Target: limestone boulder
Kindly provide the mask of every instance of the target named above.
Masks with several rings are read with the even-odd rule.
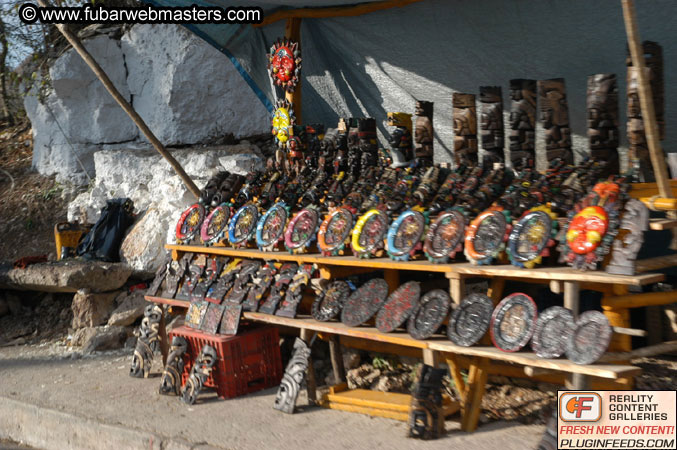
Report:
[[[138,112],[164,145],[191,144],[204,142],[231,132],[236,138],[267,132],[270,127],[270,115],[227,57],[182,26],[157,24],[153,25],[135,25],[121,38],[121,47],[128,70],[127,83]]]
[[[98,327],[89,327],[78,330],[73,336],[71,342],[73,346],[83,347],[82,354],[85,355],[90,354],[95,351],[100,351],[118,349],[123,347],[131,333],[130,329],[120,326],[100,326]]]
[[[144,299],[145,290],[136,290],[131,293],[124,291],[116,297],[115,302],[118,306],[111,312],[110,317],[107,323],[110,326],[130,326],[144,315],[144,308],[149,304]]]
[[[119,292],[93,293],[87,290],[79,290],[74,296],[71,308],[73,312],[72,328],[76,329],[88,327],[92,327],[104,324],[108,319],[115,306],[114,301]]]
[[[116,290],[123,286],[132,273],[132,269],[121,263],[110,263],[98,261],[66,260],[62,261],[34,264],[24,269],[15,269],[10,266],[0,266],[0,288],[23,290],[31,290],[45,292],[76,292],[81,289],[87,289],[93,292],[104,292]]]

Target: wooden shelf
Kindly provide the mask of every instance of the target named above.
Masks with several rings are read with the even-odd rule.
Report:
[[[418,271],[444,273],[449,278],[453,278],[459,275],[485,277],[498,277],[518,279],[569,281],[640,286],[655,283],[663,280],[665,275],[648,273],[631,276],[609,274],[603,271],[582,271],[567,267],[540,267],[532,269],[523,269],[510,265],[478,266],[465,262],[442,264],[435,264],[426,260],[410,261],[395,261],[385,258],[360,259],[353,256],[342,256],[326,257],[316,254],[302,254],[296,255],[283,252],[265,252],[254,249],[238,249],[227,247],[187,245],[179,245],[167,244],[166,248],[173,251],[184,252],[204,253],[223,256],[280,261],[293,261],[299,263],[312,263],[328,266],[344,266],[364,268]]]
[[[510,353],[501,351],[494,347],[481,346],[471,347],[463,347],[455,345],[442,336],[427,340],[417,340],[412,338],[404,332],[383,333],[372,327],[349,327],[340,322],[319,322],[307,316],[299,316],[293,319],[256,312],[243,312],[243,318],[280,326],[311,330],[315,332],[339,335],[413,348],[430,350],[461,355],[483,357],[494,360],[570,373],[578,373],[602,378],[615,379],[638,374],[642,369],[627,365],[596,364],[590,365],[579,365],[565,359],[543,359],[530,352],[520,352]],[[168,299],[160,297],[146,296],[146,301],[188,308],[189,302],[184,300]]]

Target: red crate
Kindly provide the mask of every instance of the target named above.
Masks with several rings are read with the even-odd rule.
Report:
[[[217,352],[218,360],[205,385],[216,389],[219,398],[232,398],[279,385],[282,375],[282,368],[279,344],[279,336],[277,328],[273,326],[256,324],[249,324],[244,327],[242,323],[238,335],[233,336],[215,335],[205,333],[183,326],[173,330],[169,334],[170,343],[173,336],[182,336],[188,341],[188,348],[184,358],[184,370],[182,376],[182,385],[185,385],[194,361],[202,348],[206,344],[211,345]]]

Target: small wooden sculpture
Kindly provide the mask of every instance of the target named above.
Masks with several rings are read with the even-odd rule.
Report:
[[[615,74],[595,74],[588,77],[587,99],[588,131],[591,158],[606,162],[603,176],[607,177],[611,174],[618,174],[620,169],[619,164],[619,157],[617,148],[619,143],[618,124],[618,92]]]
[[[632,199],[627,201],[621,221],[620,230],[628,230],[624,235],[613,242],[612,247],[611,260],[606,269],[607,273],[627,275],[635,275],[636,270],[635,265],[636,259],[644,241],[643,233],[648,230],[649,212],[648,208],[640,201],[636,199]]]
[[[138,337],[136,346],[132,360],[132,365],[130,369],[130,376],[140,378],[148,378],[151,368],[154,352],[158,349],[160,344],[159,331],[159,326],[163,313],[162,308],[156,304],[152,304],[145,308],[144,315],[138,333]]]
[[[480,117],[481,137],[482,147],[485,152],[483,158],[483,164],[489,168],[495,163],[504,163],[504,127],[503,112],[502,91],[500,86],[480,86],[480,92],[481,112]]]
[[[182,401],[189,405],[193,405],[204,386],[205,383],[218,359],[218,356],[215,349],[209,345],[205,344],[196,359],[192,368],[191,373],[186,382],[182,396]]]
[[[454,136],[454,157],[456,166],[464,165],[473,166],[477,164],[477,154],[478,150],[477,141],[477,119],[475,101],[475,95],[471,94],[457,93],[453,93],[453,114]]]
[[[433,102],[423,101],[416,101],[415,113],[416,117],[415,130],[415,155],[422,165],[432,165],[434,153],[433,150]]]
[[[629,52],[626,60],[627,68],[627,115],[628,119],[627,128],[628,132],[630,168],[638,171],[639,181],[648,182],[654,182],[655,178],[649,154],[639,99],[638,88],[638,80],[635,67],[632,66],[632,62]],[[645,41],[643,45],[646,66],[652,93],[655,113],[661,141],[664,137],[665,132],[664,109],[664,87],[662,47],[655,42]]]
[[[412,125],[411,114],[400,112],[387,112],[387,124],[396,128],[392,131],[391,136],[389,141],[390,147],[391,167],[395,168],[404,167],[410,164],[413,159],[412,138]]]
[[[181,388],[181,377],[184,367],[183,356],[187,350],[187,341],[182,336],[174,336],[171,343],[170,352],[160,382],[159,393],[163,395],[179,395]]]
[[[569,124],[568,105],[566,97],[566,93],[565,82],[563,78],[546,80],[539,80],[538,85],[540,108],[540,117],[545,128],[547,161],[550,162],[557,158],[559,158],[567,164],[573,164],[573,153],[571,149],[571,134]]]
[[[413,392],[410,410],[409,421],[409,437],[427,440],[437,438],[444,433],[444,417],[441,409],[442,405],[442,378],[445,373],[445,369],[437,369],[423,363],[418,370],[418,379]]]
[[[290,414],[294,413],[296,401],[298,397],[301,385],[305,379],[311,352],[310,348],[301,338],[296,338],[292,357],[287,365],[275,399],[274,408],[283,412]]]
[[[510,156],[513,168],[517,170],[528,167],[531,168],[535,167],[535,133],[536,111],[536,80],[514,79],[510,81],[510,92],[512,103],[510,118]]]

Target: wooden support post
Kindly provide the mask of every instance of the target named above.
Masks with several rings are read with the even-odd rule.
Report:
[[[465,404],[466,398],[466,387],[455,355],[448,353],[446,356],[446,362],[448,366],[451,378],[453,379],[456,391],[459,398],[462,406]]]
[[[339,336],[335,335],[331,335],[329,339],[330,358],[331,360],[334,378],[335,383],[340,383],[346,381],[342,354],[340,341]]]
[[[465,294],[465,280],[457,274],[451,273],[447,273],[447,277],[449,277],[450,287],[450,295],[452,300],[457,306],[461,301]]]
[[[399,278],[399,270],[395,269],[384,269],[384,278],[388,286],[389,293],[391,293],[398,288],[400,283]]]
[[[308,359],[308,367],[306,379],[308,400],[310,405],[317,405],[316,383],[315,374],[313,363],[312,354]],[[310,347],[312,339],[315,332],[312,330],[306,328],[302,328],[300,332],[300,338],[306,342]]]
[[[468,380],[468,386],[461,424],[461,430],[468,432],[473,432],[477,427],[481,406],[482,399],[486,388],[486,384],[488,373],[489,359],[482,357],[475,357],[471,363],[470,374]]]
[[[570,309],[573,313],[574,317],[577,317],[579,313],[580,289],[580,285],[579,282],[573,281],[564,281],[564,307]]]
[[[434,368],[437,368],[439,364],[439,352],[429,349],[425,348],[424,350],[423,348],[423,360],[424,364],[431,366]]]
[[[622,0],[623,15],[633,67],[637,67],[638,94],[647,143],[657,185],[660,196],[667,199],[673,197],[670,187],[665,156],[660,143],[660,138],[653,100],[652,90],[647,74],[644,55],[637,26],[634,0]],[[677,230],[673,230],[673,238],[669,248],[677,251]],[[666,214],[670,218],[677,218],[677,211],[671,211]]]
[[[491,279],[490,286],[486,295],[491,298],[495,306],[499,303],[502,298],[505,285],[505,278],[495,277]]]
[[[57,28],[90,68],[101,82],[113,98],[122,108],[154,147],[165,159],[175,171],[189,190],[196,198],[200,198],[200,191],[175,158],[168,152],[139,115],[124,97],[119,92],[105,72],[82,44],[77,36],[70,31],[65,24],[54,24]],[[50,7],[45,0],[36,0],[41,7]]]
[[[285,95],[286,100],[290,102],[293,106],[297,124],[303,124],[302,115],[302,80],[300,77],[293,93],[286,92]],[[301,27],[302,19],[300,18],[293,17],[286,20],[285,33],[285,38],[295,40],[298,44],[299,51],[301,49]]]

